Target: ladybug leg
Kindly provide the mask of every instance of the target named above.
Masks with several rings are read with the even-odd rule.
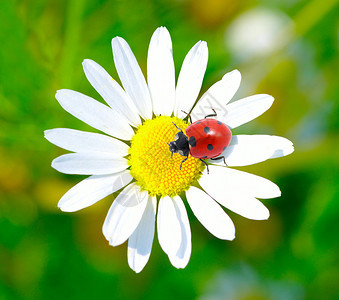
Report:
[[[181,161],[180,167],[180,171],[181,170],[183,162],[184,163],[188,158],[188,154],[187,157]]]
[[[200,162],[201,160],[205,165],[207,169],[207,174],[209,174],[209,169],[208,165],[204,160],[200,158]]]
[[[187,115],[189,119],[191,124],[193,123],[192,120],[191,115],[186,112],[182,110],[181,111]]]
[[[173,152],[171,150],[171,159],[173,156]],[[166,143],[166,144],[170,146],[170,143]]]
[[[210,114],[205,116],[205,120],[207,117],[213,117],[217,116],[217,115],[216,111],[212,108],[211,109],[213,110],[214,114]]]
[[[228,166],[225,159],[225,156],[218,156],[220,157],[210,158],[212,160],[216,160],[223,159],[224,162],[226,166]]]

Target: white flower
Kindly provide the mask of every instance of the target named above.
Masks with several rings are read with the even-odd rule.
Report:
[[[203,162],[191,156],[179,169],[182,158],[178,153],[172,156],[166,143],[173,140],[177,129],[172,125],[173,120],[183,131],[189,125],[181,119],[187,116],[182,111],[190,112],[199,94],[208,58],[207,43],[199,41],[188,53],[183,63],[176,86],[171,37],[165,27],[159,27],[151,38],[147,62],[147,84],[139,66],[130,48],[124,39],[116,36],[112,41],[114,60],[123,88],[100,66],[89,59],[83,62],[84,71],[91,84],[108,104],[104,105],[89,97],[71,90],[61,90],[56,93],[56,98],[64,109],[79,119],[107,135],[60,128],[45,131],[45,136],[51,143],[73,152],[54,159],[51,166],[61,173],[91,175],[69,190],[61,199],[58,205],[62,211],[73,212],[89,206],[118,190],[123,189],[113,202],[103,225],[103,234],[113,247],[128,241],[128,263],[135,272],[140,272],[148,261],[152,247],[157,211],[157,232],[160,245],[175,268],[184,268],[188,263],[191,252],[191,232],[184,202],[185,198],[197,218],[209,232],[221,239],[233,241],[236,231],[231,220],[219,204],[247,218],[260,220],[269,218],[269,211],[257,198],[265,199],[281,196],[278,186],[264,178],[229,168],[235,166],[243,166],[290,154],[293,150],[292,143],[283,137],[260,135],[235,135],[224,152],[228,168],[217,161],[210,161],[208,175]],[[192,117],[197,119],[201,112],[211,108],[211,99],[222,104],[227,114],[218,115],[218,119],[233,129],[259,116],[273,104],[273,98],[268,95],[256,95],[228,104],[239,87],[241,77],[239,71],[235,70],[227,74],[204,94],[192,111]],[[130,141],[129,146],[120,140]],[[201,188],[196,187],[198,182]]]

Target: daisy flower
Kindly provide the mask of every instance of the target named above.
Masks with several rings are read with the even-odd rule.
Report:
[[[155,231],[155,220],[157,224],[157,234],[160,245],[175,268],[183,268],[187,265],[191,252],[191,231],[184,201],[188,203],[195,216],[208,231],[219,239],[234,240],[236,228],[222,206],[246,218],[260,220],[269,218],[269,211],[257,198],[265,199],[279,197],[281,193],[277,185],[264,178],[231,168],[237,166],[244,166],[287,155],[294,151],[292,143],[283,137],[264,135],[235,135],[222,154],[226,158],[227,168],[222,161],[209,160],[209,175],[202,161],[191,156],[179,169],[183,157],[177,153],[172,156],[168,146],[178,131],[173,123],[184,131],[189,125],[184,111],[189,112],[196,121],[203,112],[221,108],[211,106],[211,99],[216,103],[220,103],[226,113],[218,115],[218,119],[232,129],[250,121],[265,112],[273,103],[273,97],[264,94],[251,96],[228,104],[240,85],[241,76],[239,71],[234,70],[210,87],[193,108],[200,91],[208,59],[207,43],[201,40],[193,46],[184,59],[179,76],[176,83],[170,35],[166,28],[160,27],[154,33],[150,42],[147,60],[147,83],[134,55],[126,41],[120,37],[113,38],[112,45],[115,65],[123,88],[99,65],[92,60],[84,59],[83,66],[86,77],[107,104],[103,104],[87,96],[72,90],[58,90],[55,97],[66,111],[104,134],[61,128],[45,131],[45,137],[52,143],[71,152],[53,160],[52,165],[57,171],[68,174],[91,175],[66,192],[57,205],[64,212],[74,212],[89,206],[121,189],[110,208],[103,225],[103,233],[111,246],[117,246],[128,240],[128,264],[136,272],[140,272],[146,264],[150,255]]]

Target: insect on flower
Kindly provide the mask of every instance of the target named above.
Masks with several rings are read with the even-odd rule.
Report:
[[[75,212],[90,206],[110,195],[118,192],[111,205],[102,227],[103,234],[111,246],[117,246],[127,242],[128,265],[136,272],[140,272],[149,260],[155,235],[174,268],[185,268],[189,261],[192,249],[191,230],[187,211],[188,207],[205,228],[218,239],[233,240],[235,236],[235,226],[223,207],[249,219],[262,220],[269,218],[269,211],[259,199],[269,199],[281,196],[280,187],[265,178],[232,168],[250,165],[293,153],[293,144],[283,137],[259,134],[251,135],[241,134],[232,136],[232,130],[256,118],[269,109],[274,100],[272,96],[265,94],[257,94],[235,101],[231,100],[240,86],[241,74],[237,69],[227,73],[215,83],[198,99],[208,60],[207,42],[199,41],[188,51],[176,80],[171,38],[167,29],[161,26],[152,34],[147,57],[147,81],[128,43],[122,37],[114,37],[112,41],[113,59],[122,85],[118,84],[100,65],[89,59],[82,61],[86,77],[107,104],[102,103],[79,92],[63,89],[56,92],[56,99],[67,112],[101,132],[97,133],[65,128],[56,128],[44,131],[48,141],[71,152],[55,158],[51,166],[61,173],[88,176],[73,187],[61,197],[58,206],[63,212]],[[216,112],[208,114],[214,108],[218,113],[216,121]],[[185,120],[189,117],[191,124]],[[219,111],[227,112],[227,116]]]
[[[191,123],[186,130],[187,135],[185,135],[181,129],[174,123],[175,127],[180,131],[175,136],[175,140],[169,143],[169,149],[173,156],[173,153],[178,153],[182,156],[186,156],[186,158],[181,161],[180,168],[181,170],[183,164],[188,158],[189,154],[194,157],[200,159],[206,166],[208,172],[209,172],[208,165],[203,159],[218,160],[222,158],[226,166],[225,156],[220,156],[226,149],[230,143],[232,136],[231,130],[223,123],[214,119],[210,119],[208,118],[217,116],[216,111],[212,108],[214,114],[207,115],[204,119],[199,120],[193,123],[190,115],[188,114]]]

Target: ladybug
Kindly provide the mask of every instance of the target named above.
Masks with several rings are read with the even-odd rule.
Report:
[[[183,156],[187,157],[181,161],[180,168],[181,170],[182,165],[188,158],[189,154],[194,157],[199,159],[206,165],[208,173],[208,164],[202,159],[210,159],[214,160],[223,159],[226,166],[225,156],[220,156],[230,143],[232,135],[231,130],[223,123],[214,119],[208,119],[208,117],[218,116],[213,108],[214,114],[206,115],[205,118],[192,123],[191,116],[188,114],[191,124],[186,128],[186,136],[181,129],[173,122],[174,126],[180,131],[175,136],[174,141],[168,143],[172,157],[174,153],[178,153]]]

